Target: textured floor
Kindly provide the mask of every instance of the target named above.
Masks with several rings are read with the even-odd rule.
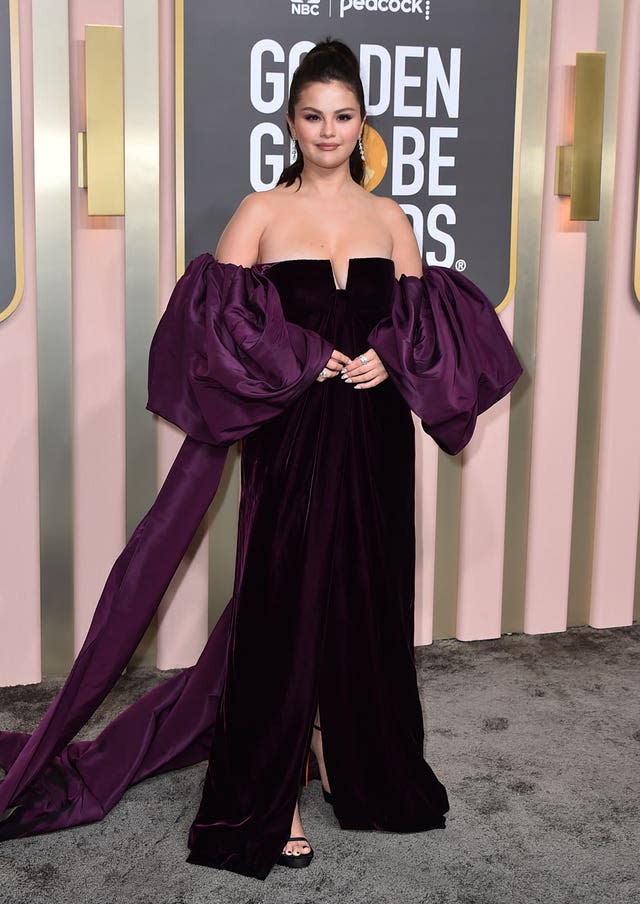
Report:
[[[233,904],[437,904],[581,904],[640,904],[640,624],[629,627],[605,630],[577,628],[562,634],[504,636],[497,640],[466,642],[447,640],[417,649],[416,658],[426,721],[426,757],[447,788],[451,807],[446,829],[411,835],[341,831],[314,781],[302,796],[302,821],[317,854],[309,869],[289,870],[276,865],[265,882],[185,863],[186,833],[198,803],[205,764],[149,780],[131,789],[102,823],[0,845],[0,901],[4,904],[207,904],[218,901]],[[58,685],[51,681],[35,686],[0,689],[0,729],[31,730]],[[82,736],[89,736],[124,705],[160,679],[159,673],[146,669],[125,676]]]

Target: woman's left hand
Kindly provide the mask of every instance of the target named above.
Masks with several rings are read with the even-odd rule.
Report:
[[[354,388],[367,389],[374,387],[388,378],[388,373],[376,352],[371,348],[360,355],[356,355],[352,361],[342,369],[341,379],[346,383],[353,384]]]

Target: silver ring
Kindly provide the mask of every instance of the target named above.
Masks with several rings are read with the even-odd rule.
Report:
[[[363,354],[359,355],[359,360],[360,360],[362,364],[366,364],[370,361],[369,360],[366,354]]]
[[[327,377],[327,370],[324,366],[320,372],[319,377],[324,379],[325,378]]]

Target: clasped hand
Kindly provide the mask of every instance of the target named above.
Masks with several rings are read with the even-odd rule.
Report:
[[[326,375],[317,377],[318,383],[340,375],[345,382],[353,385],[355,389],[367,389],[375,386],[387,379],[388,373],[376,352],[371,348],[362,354],[368,359],[366,364],[362,364],[358,355],[354,360],[335,349],[324,368]]]

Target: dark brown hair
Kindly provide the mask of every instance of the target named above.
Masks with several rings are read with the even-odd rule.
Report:
[[[349,47],[341,41],[328,39],[317,44],[308,52],[295,71],[291,83],[287,111],[291,122],[295,116],[295,107],[299,100],[301,91],[309,84],[318,82],[327,83],[334,81],[341,82],[354,92],[359,105],[362,118],[366,116],[363,85],[360,77],[358,60]],[[304,167],[304,159],[297,141],[295,145],[297,154],[296,160],[289,166],[284,169],[277,183],[290,186],[297,180],[302,181],[301,175]],[[357,143],[349,159],[351,177],[360,185],[364,183],[365,169]],[[288,122],[287,128],[291,137]]]

